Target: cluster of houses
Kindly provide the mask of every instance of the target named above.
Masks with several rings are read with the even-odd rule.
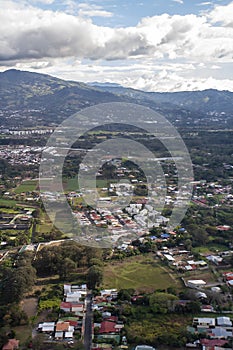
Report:
[[[115,306],[118,293],[116,289],[110,289],[108,290],[101,290],[99,295],[96,296],[93,301],[93,310],[97,310],[101,315],[101,321],[97,323],[94,323],[94,334],[93,345],[92,350],[97,349],[101,347],[103,343],[111,344],[113,343],[118,345],[121,343],[126,344],[127,341],[126,338],[121,336],[121,331],[124,327],[123,321],[119,321],[117,316],[110,314],[109,307]]]
[[[132,239],[136,239],[136,238],[149,233],[148,229],[144,229],[139,226],[128,214],[119,209],[113,212],[107,209],[95,210],[96,209],[89,210],[83,206],[82,210],[75,211],[74,214],[80,226],[96,225],[94,226],[99,227],[108,228],[109,235],[114,243],[121,240],[121,244],[130,237],[134,237],[128,241],[131,243]],[[98,240],[98,236],[97,234],[96,240]]]
[[[224,259],[232,254],[232,251],[223,252],[223,253],[210,254],[205,256],[200,260],[195,260],[193,254],[188,250],[178,247],[172,248],[162,247],[164,248],[156,253],[162,260],[166,260],[169,264],[175,267],[180,270],[186,271],[199,270],[203,270],[208,269],[210,263],[217,266],[225,266],[226,264]]]
[[[208,268],[208,265],[206,261],[202,260],[195,260],[194,257],[190,251],[182,248],[177,247],[175,248],[170,248],[164,247],[163,249],[157,252],[157,254],[162,260],[166,260],[170,264],[180,270],[187,271],[189,271],[199,269],[204,269]]]
[[[218,182],[211,182],[209,183],[204,180],[200,180],[202,181],[196,181],[194,185],[195,185],[193,199],[194,202],[202,206],[209,206],[207,205],[218,207],[222,204],[225,204],[232,205],[233,201],[232,189],[232,185],[227,184],[227,185],[223,184],[222,185],[220,181]],[[232,169],[232,166],[228,164],[223,164],[223,166],[226,170],[231,169]],[[216,201],[214,200],[217,199]]]
[[[39,324],[37,328],[38,331],[48,335],[56,340],[72,340],[75,332],[79,332],[82,337],[83,333],[83,327],[85,312],[86,311],[85,304],[85,299],[87,292],[87,288],[86,284],[80,286],[65,284],[64,287],[64,299],[60,305],[60,316],[57,322],[44,322]]]
[[[231,271],[229,272],[224,272],[223,274],[223,278],[226,283],[229,287],[233,287],[233,272]]]
[[[221,348],[225,348],[229,341],[232,337],[232,330],[233,332],[232,322],[229,317],[221,316],[222,317],[211,318],[207,317],[203,318],[193,318],[193,322],[191,327],[188,325],[187,330],[193,334],[201,335],[200,340],[196,341],[193,345],[197,346],[201,345],[203,350],[220,350]]]
[[[29,146],[19,145],[17,146],[5,145],[1,147],[0,148],[0,158],[2,159],[6,159],[10,164],[15,165],[35,165],[40,163],[41,156],[41,152],[42,152],[44,148],[42,147]]]

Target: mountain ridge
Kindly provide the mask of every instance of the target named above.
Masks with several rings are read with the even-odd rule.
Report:
[[[2,128],[7,126],[14,127],[38,125],[56,125],[69,116],[85,108],[99,103],[120,102],[137,103],[153,109],[163,114],[172,122],[177,120],[181,122],[185,122],[208,118],[212,116],[226,120],[233,122],[233,93],[227,90],[221,91],[213,89],[209,89],[200,91],[170,92],[147,92],[130,88],[126,88],[112,83],[105,83],[91,86],[87,84],[70,80],[65,80],[45,74],[23,71],[14,69],[10,69],[0,73],[0,94],[1,108],[0,127]]]

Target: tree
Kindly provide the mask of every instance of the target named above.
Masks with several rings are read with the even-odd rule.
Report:
[[[33,350],[43,350],[44,348],[44,343],[43,345],[44,339],[44,335],[42,334],[37,334],[32,340],[32,346]]]
[[[101,283],[103,279],[103,272],[101,268],[98,266],[94,265],[89,268],[87,276],[87,285],[89,289],[94,289],[101,284]]]
[[[22,298],[24,293],[29,290],[34,284],[36,280],[36,274],[35,270],[32,266],[28,265],[17,268],[11,269],[7,268],[8,274],[5,278],[4,277],[0,286],[0,298],[1,302],[6,304],[15,302],[19,302]]]
[[[89,264],[90,262],[90,266],[95,265],[101,267],[103,267],[103,261],[97,258],[91,258]]]
[[[60,265],[58,270],[60,278],[63,280],[66,280],[70,274],[76,267],[76,263],[72,260],[69,258],[65,258],[63,262]]]
[[[131,300],[131,296],[128,290],[126,289],[121,289],[120,291],[119,289],[118,296],[118,300],[125,301],[129,301]]]
[[[176,295],[160,292],[159,292],[152,294],[149,298],[149,304],[153,312],[157,313],[161,313],[164,314],[174,309],[174,302],[179,299],[175,296]]]

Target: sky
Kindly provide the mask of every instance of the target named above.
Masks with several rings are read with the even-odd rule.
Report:
[[[181,91],[202,90],[212,88],[220,90],[233,90],[233,1],[225,0],[204,1],[200,0],[82,0],[0,0],[0,72],[12,68],[49,74],[63,79],[87,82],[110,82],[146,91]]]

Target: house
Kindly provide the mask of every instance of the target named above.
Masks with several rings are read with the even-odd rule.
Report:
[[[195,294],[198,299],[207,299],[207,297],[206,293],[202,292],[198,291],[200,292],[198,292]]]
[[[207,260],[208,260],[216,265],[218,265],[222,263],[223,259],[223,258],[217,255],[216,256],[214,255],[209,255],[208,257],[207,255]]]
[[[135,349],[136,350],[155,350],[155,348],[151,347],[153,346],[143,345],[137,345]]]
[[[15,350],[19,348],[19,340],[13,339],[9,339],[7,343],[2,347],[2,350]]]
[[[217,324],[218,326],[227,327],[232,327],[232,322],[229,317],[217,317]]]
[[[81,292],[77,291],[75,292],[68,292],[66,295],[66,302],[72,302],[70,303],[79,302],[80,300],[80,299],[82,296]]]
[[[56,332],[61,332],[68,331],[70,326],[69,322],[59,321],[58,321],[56,325]]]
[[[56,329],[55,336],[56,339],[62,339],[73,338],[74,328],[75,327],[71,326],[69,322],[63,321],[58,321],[56,325]]]
[[[227,345],[227,340],[219,339],[201,339],[200,342],[203,347],[205,347],[205,349],[211,349],[211,350],[215,348],[216,347],[223,347],[226,343]]]
[[[201,288],[205,286],[206,284],[206,282],[202,280],[188,280],[187,282],[187,286],[194,289]]]
[[[55,322],[43,322],[45,323],[40,323],[38,326],[38,331],[40,331],[44,333],[49,333],[54,332],[55,324]]]
[[[232,330],[228,330],[222,327],[218,327],[216,328],[210,329],[208,333],[209,337],[212,339],[227,339],[232,337]]]
[[[119,331],[119,330],[116,329],[116,323],[111,321],[105,320],[101,322],[101,325],[99,331],[100,334],[111,333],[115,333]]]
[[[176,260],[169,254],[164,254],[164,256],[169,262],[173,262]]]
[[[215,318],[194,318],[193,321],[193,325],[196,326],[202,326],[206,327],[213,326],[214,328],[215,324]]]
[[[60,307],[60,309],[64,311],[65,312],[70,312],[71,310],[71,305],[73,305],[69,302],[61,302]]]
[[[214,309],[212,305],[202,305],[201,308],[201,312],[214,312]]]
[[[55,333],[55,339],[60,340],[58,339],[63,339],[63,331],[58,331],[56,332]]]
[[[100,293],[102,297],[106,297],[108,296],[113,298],[117,298],[118,292],[117,294],[117,289],[110,289],[108,290],[101,290]]]
[[[82,303],[71,303],[71,312],[77,313],[85,311],[84,310],[84,304]]]

